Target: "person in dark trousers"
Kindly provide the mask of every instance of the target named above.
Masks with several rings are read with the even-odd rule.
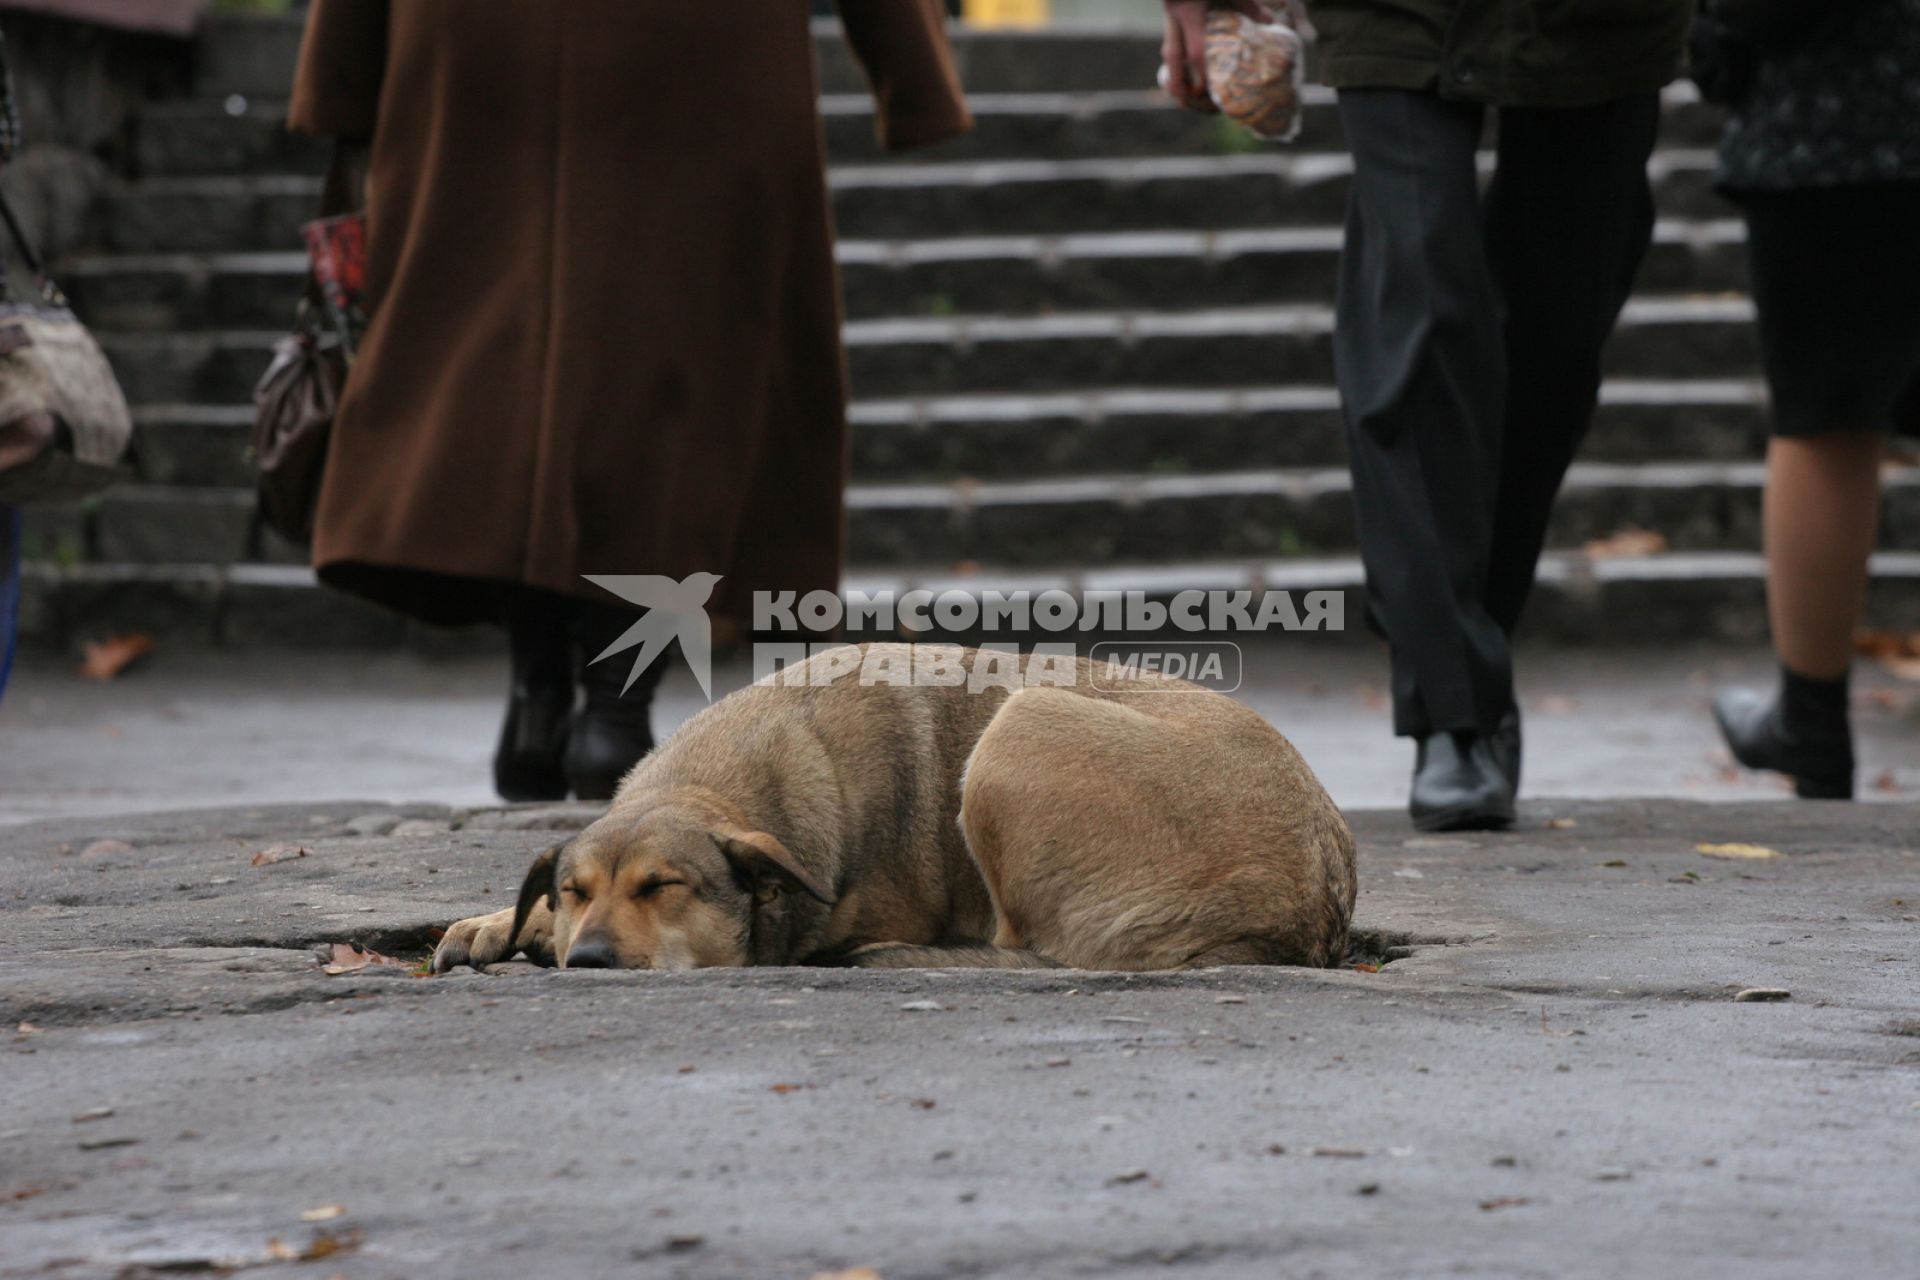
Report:
[[[722,577],[708,607],[717,631],[750,627],[752,592],[836,590],[841,572],[848,443],[840,303],[807,7],[783,0],[724,5],[617,0],[476,4],[468,0],[313,0],[289,115],[295,130],[372,146],[367,187],[367,329],[332,426],[312,556],[320,580],[432,623],[505,622],[512,656],[511,690],[493,772],[507,799],[605,798],[652,743],[646,700],[665,660],[628,692],[629,658],[591,661],[621,639],[638,615],[584,576]],[[944,10],[933,0],[839,0],[849,43],[873,80],[883,144],[897,149],[941,141],[971,126],[946,40]]]
[[[1409,810],[1422,830],[1497,828],[1512,822],[1521,769],[1520,723],[1509,646],[1532,587],[1553,501],[1591,420],[1600,384],[1600,357],[1651,237],[1653,209],[1646,168],[1659,120],[1659,89],[1681,71],[1692,16],[1690,0],[1309,0],[1305,8],[1319,32],[1318,77],[1335,88],[1354,167],[1339,285],[1334,353],[1347,428],[1360,549],[1367,576],[1369,621],[1391,644],[1394,732],[1418,743]],[[1195,60],[1207,0],[1167,0],[1169,67]],[[1495,175],[1482,193],[1475,157],[1490,110],[1498,116]],[[1172,76],[1176,97],[1198,106],[1193,77]]]
[[[1880,469],[1889,432],[1920,432],[1920,0],[1717,0],[1706,7],[1695,42],[1695,74],[1707,96],[1730,103],[1716,181],[1745,214],[1751,281],[1772,413],[1764,519],[1770,624],[1781,671],[1779,691],[1726,690],[1714,702],[1715,715],[1733,753],[1745,766],[1787,773],[1801,798],[1852,798],[1855,764],[1848,707],[1853,632],[1861,617],[1880,507]]]

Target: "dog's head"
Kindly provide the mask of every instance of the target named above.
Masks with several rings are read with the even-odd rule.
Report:
[[[545,897],[553,912],[553,954],[560,967],[681,969],[752,964],[755,914],[783,895],[798,892],[830,906],[835,895],[773,835],[714,819],[710,814],[668,806],[628,817],[617,810],[536,860],[521,887],[512,936],[517,937],[530,912]]]

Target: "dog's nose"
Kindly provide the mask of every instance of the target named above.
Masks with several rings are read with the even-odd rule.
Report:
[[[565,963],[567,968],[587,969],[592,968],[603,969],[616,967],[613,951],[604,940],[595,939],[577,943],[568,949]]]

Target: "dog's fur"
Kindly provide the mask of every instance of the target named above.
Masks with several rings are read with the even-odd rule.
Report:
[[[533,863],[515,908],[453,924],[435,953],[434,970],[489,963],[522,951],[544,963],[643,968],[801,964],[1031,966],[1150,970],[1229,964],[1335,965],[1343,960],[1355,890],[1353,837],[1338,810],[1295,749],[1249,707],[1185,681],[1147,674],[1117,679],[1084,660],[1063,669],[1073,685],[907,687],[905,674],[943,659],[970,678],[986,651],[885,644],[835,649],[732,695],[696,715],[627,777],[606,815]],[[883,667],[901,684],[870,683]]]

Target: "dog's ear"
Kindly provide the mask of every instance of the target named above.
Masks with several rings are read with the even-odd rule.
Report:
[[[726,857],[736,873],[753,886],[758,897],[760,889],[799,889],[825,905],[834,905],[838,898],[816,875],[803,866],[777,838],[765,832],[749,832],[734,828],[723,828],[711,832],[712,837]]]
[[[555,874],[559,858],[566,847],[564,843],[546,850],[532,864],[520,888],[511,932],[508,943],[510,956],[530,915],[541,898],[545,898],[550,911],[558,907]]]

